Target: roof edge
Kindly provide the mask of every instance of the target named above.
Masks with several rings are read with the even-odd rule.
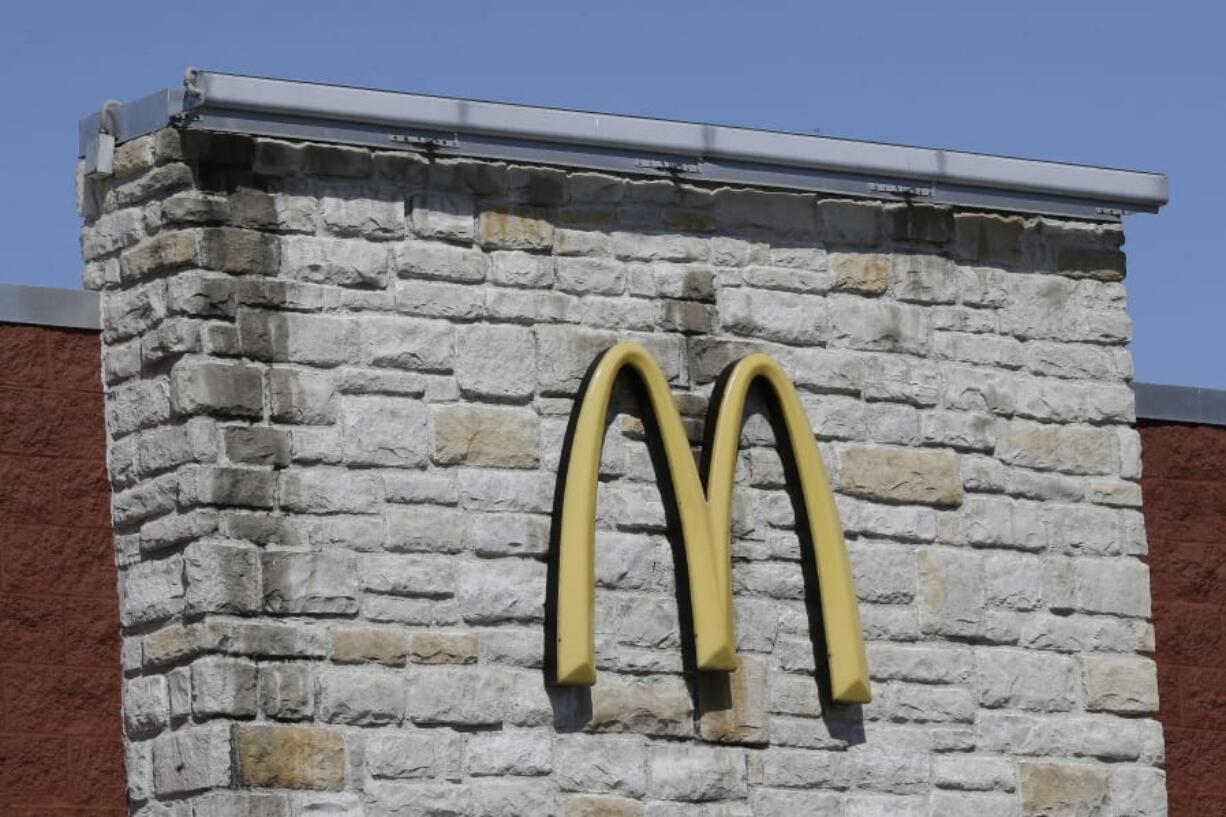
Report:
[[[70,289],[10,284],[0,284],[0,323],[24,324],[100,331],[101,327],[99,297],[97,292]]]
[[[1139,420],[1158,420],[1226,426],[1226,390],[1135,382],[1131,385],[1136,397],[1136,415]]]
[[[111,110],[112,131],[120,142],[169,125],[285,138],[355,144],[394,150],[424,150],[439,156],[454,155],[581,167],[641,175],[796,189],[901,202],[926,202],[1113,221],[1129,211],[1155,212],[1169,200],[1168,180],[1164,174],[763,130],[435,96],[191,70],[186,90],[166,89]],[[81,120],[81,155],[88,157],[98,129],[98,113]]]

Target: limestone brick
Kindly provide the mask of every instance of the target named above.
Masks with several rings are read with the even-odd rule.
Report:
[[[244,785],[293,789],[341,790],[345,779],[345,744],[341,733],[336,730],[301,726],[271,726],[250,724],[235,726],[234,737],[238,780]]]
[[[955,458],[944,452],[913,450],[873,446],[847,446],[840,451],[838,469],[840,485],[846,492],[871,499],[939,505],[959,505],[962,500],[962,488]]]

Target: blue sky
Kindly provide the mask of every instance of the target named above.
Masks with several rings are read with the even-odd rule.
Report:
[[[1226,186],[1226,63],[1220,41],[1226,8],[1204,2],[947,2],[637,2],[370,2],[355,0],[182,4],[128,0],[116,6],[54,1],[12,4],[0,29],[1,176],[12,188],[0,198],[0,282],[79,287],[81,267],[72,186],[77,120],[109,97],[128,99],[179,82],[187,64],[228,71],[799,131],[1168,172],[1173,202],[1160,214],[1128,218],[1129,295],[1138,379],[1226,388],[1226,273],[1216,241],[1226,228],[1220,193]]]

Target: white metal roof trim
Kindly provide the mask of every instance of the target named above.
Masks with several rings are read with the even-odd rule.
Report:
[[[406,127],[478,133],[505,137],[637,150],[927,180],[1074,197],[1105,199],[1152,208],[1166,204],[1169,184],[1163,174],[935,149],[665,120],[478,101],[209,72],[201,72],[199,79],[205,105],[268,113]]]
[[[95,330],[101,329],[99,296],[96,292],[61,288],[7,284],[0,284],[0,323],[9,323]]]

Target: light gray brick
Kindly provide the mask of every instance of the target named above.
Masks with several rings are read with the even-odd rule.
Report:
[[[327,196],[322,199],[322,219],[325,226],[333,233],[344,236],[359,236],[374,240],[387,240],[402,237],[405,231],[404,206],[401,200],[384,200],[372,198],[343,196],[339,197]]]
[[[231,761],[230,728],[227,723],[207,726],[194,726],[160,735],[153,743],[153,775],[155,791],[162,797],[184,794],[212,788],[228,787],[231,779]]]
[[[821,344],[827,341],[830,330],[829,306],[823,298],[762,290],[743,290],[725,289],[720,292],[718,300],[719,315],[722,326],[728,332],[792,344]]]
[[[260,699],[263,712],[271,718],[289,721],[310,718],[314,711],[314,685],[309,665],[298,664],[264,664],[259,669]]]
[[[482,560],[465,563],[460,570],[458,600],[466,620],[475,623],[486,623],[520,621],[539,621],[543,615],[545,586],[545,564],[531,560],[510,558],[506,559]]]
[[[123,687],[123,711],[124,731],[129,739],[139,739],[155,736],[169,724],[169,700],[166,680],[164,676],[154,675],[126,680]]]
[[[197,660],[191,667],[192,710],[197,719],[218,716],[241,717],[254,717],[257,712],[257,666],[249,661],[212,656]]]
[[[557,740],[555,765],[559,786],[563,791],[618,794],[630,797],[642,797],[647,791],[647,747],[642,738],[601,735],[570,734],[561,736]]]
[[[259,553],[251,547],[214,541],[203,541],[190,544],[184,552],[184,568],[186,609],[193,613],[252,613],[261,609]]]
[[[418,467],[426,464],[430,447],[428,411],[419,401],[384,397],[351,397],[344,401],[342,427],[344,459],[350,464],[404,467]]]
[[[491,282],[504,286],[521,287],[549,287],[553,285],[555,278],[554,264],[550,258],[518,251],[498,251],[491,253],[489,276]]]
[[[405,681],[402,674],[396,670],[377,668],[331,668],[321,672],[319,676],[319,716],[324,722],[361,726],[375,726],[399,723],[404,718],[406,703]]]
[[[355,239],[351,240],[328,239],[312,236],[288,236],[282,239],[280,258],[280,271],[284,278],[312,283],[359,287],[380,288],[385,286],[390,265],[389,249],[385,246]]]
[[[851,297],[830,298],[831,345],[863,350],[899,352],[920,355],[928,354],[931,343],[931,330],[927,313],[920,308],[882,301]]]
[[[170,375],[170,396],[175,412],[185,415],[198,415],[203,414],[225,417],[260,417],[264,411],[264,380],[259,367],[242,364],[182,361],[176,364]]]
[[[553,745],[548,735],[522,731],[476,733],[468,740],[466,762],[468,773],[477,776],[512,775],[537,775],[548,774],[552,769]]]
[[[413,231],[419,237],[461,242],[471,242],[474,235],[474,204],[471,198],[464,196],[437,194],[414,196],[411,203],[411,223]]]
[[[657,746],[651,749],[648,760],[648,795],[654,798],[695,802],[743,798],[748,793],[746,759],[742,750],[731,748],[689,748]]]
[[[505,326],[479,326],[461,328],[456,339],[456,379],[465,394],[505,399],[526,397],[533,392],[536,380],[536,354],[531,331],[524,328]]]
[[[312,469],[287,471],[280,476],[279,493],[282,506],[290,510],[312,513],[359,512],[374,510],[385,492],[380,481],[375,475],[333,468],[316,468]]]
[[[369,316],[363,319],[360,326],[363,355],[363,360],[373,365],[427,371],[449,371],[452,365],[453,343],[453,332],[451,326],[445,322]]]
[[[1052,653],[1005,649],[979,649],[976,656],[979,676],[980,702],[990,708],[1005,707],[1035,711],[1058,712],[1071,710],[1077,703],[1076,682],[1076,665],[1070,658]]]
[[[1149,567],[1139,560],[1129,559],[1077,559],[1074,564],[1077,605],[1087,612],[1105,613],[1146,618],[1150,616]]]
[[[358,607],[358,585],[357,566],[354,558],[335,553],[309,553],[269,552],[263,556],[263,590],[264,608],[270,612],[284,614],[330,615],[355,613]]]
[[[985,596],[982,578],[982,561],[978,554],[947,550],[932,549],[920,551],[919,558],[921,622],[925,632],[956,637],[976,636],[982,633],[985,626],[984,620]]]

